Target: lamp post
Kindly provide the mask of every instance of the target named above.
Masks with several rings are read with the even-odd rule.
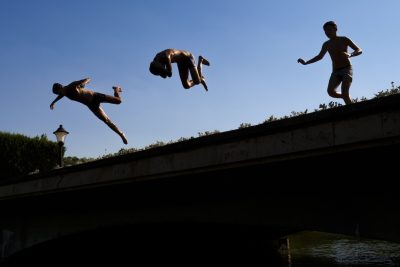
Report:
[[[60,153],[59,162],[59,166],[62,167],[63,167],[63,147],[65,138],[69,133],[69,132],[65,130],[62,126],[61,124],[57,130],[53,132],[56,136],[59,147]]]

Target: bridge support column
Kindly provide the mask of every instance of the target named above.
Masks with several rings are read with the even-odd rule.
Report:
[[[243,240],[239,243],[236,244],[237,246],[236,250],[232,250],[232,253],[229,253],[231,256],[232,263],[239,262],[242,264],[246,264],[249,266],[270,266],[291,267],[291,257],[290,252],[289,241],[287,238],[270,240],[260,238],[262,239],[253,239]]]
[[[263,241],[261,247],[260,246],[261,253],[260,257],[265,258],[267,263],[275,266],[290,267],[291,265],[291,258],[289,240],[288,238],[279,238],[279,239]]]
[[[281,238],[276,241],[277,243],[277,248],[278,252],[280,255],[282,263],[282,266],[289,267],[291,266],[291,259],[290,248],[289,239],[287,238]]]

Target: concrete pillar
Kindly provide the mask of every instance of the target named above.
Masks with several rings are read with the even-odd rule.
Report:
[[[278,251],[282,260],[282,266],[289,267],[291,266],[291,261],[290,246],[289,239],[287,238],[280,238],[278,241],[278,246],[279,244]]]
[[[9,255],[13,248],[13,246],[15,242],[15,236],[13,232],[6,230],[5,231],[4,229],[0,231],[0,259],[2,259]]]

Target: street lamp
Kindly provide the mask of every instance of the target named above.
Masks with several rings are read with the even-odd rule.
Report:
[[[56,136],[59,147],[60,152],[59,165],[61,167],[63,167],[63,155],[62,155],[65,136],[69,134],[69,132],[65,130],[62,126],[61,124],[57,130],[53,132]]]

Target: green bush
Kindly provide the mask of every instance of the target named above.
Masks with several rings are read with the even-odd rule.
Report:
[[[47,171],[53,169],[58,163],[60,153],[58,144],[55,142],[49,141],[45,135],[35,137],[31,138],[20,134],[13,134],[4,132],[0,132],[0,178],[22,176],[30,173]]]

